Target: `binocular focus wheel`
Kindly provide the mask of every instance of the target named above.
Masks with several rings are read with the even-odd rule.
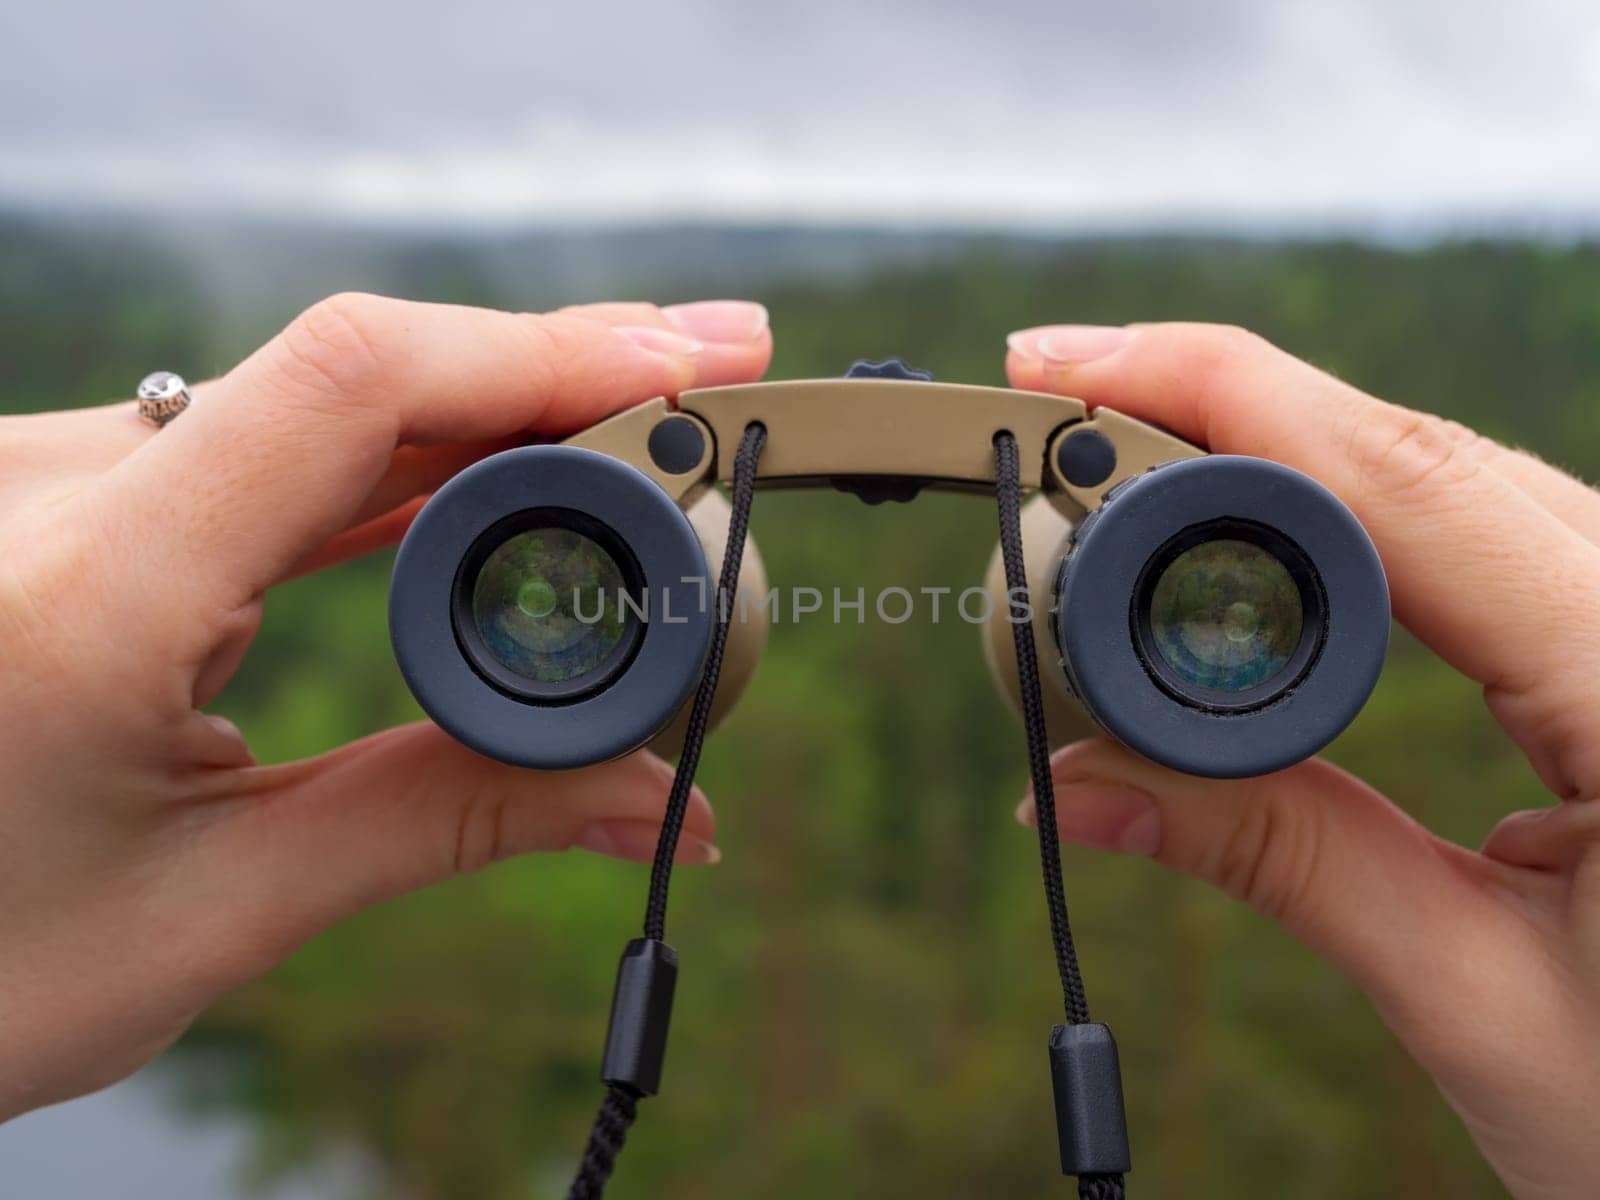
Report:
[[[1372,692],[1386,653],[1390,615],[1386,580],[1374,546],[1352,513],[1323,486],[1291,469],[1258,458],[1214,456],[1171,462],[1121,484],[1074,532],[1072,548],[1061,562],[1056,589],[1055,632],[1069,683],[1091,716],[1115,738],[1152,760],[1191,774],[1216,777],[1254,776],[1284,768],[1317,752],[1347,726]],[[1278,617],[1279,643],[1265,650],[1261,628]],[[1242,582],[1254,589],[1248,596],[1228,592]]]
[[[389,597],[391,639],[405,681],[428,715],[460,742],[485,755],[515,765],[547,769],[576,767],[614,758],[647,743],[683,704],[700,676],[713,624],[713,584],[704,550],[688,518],[662,488],[638,470],[610,456],[577,447],[554,445],[513,449],[485,459],[449,480],[419,512],[397,554]],[[565,588],[580,584],[595,595],[594,621],[559,611]]]

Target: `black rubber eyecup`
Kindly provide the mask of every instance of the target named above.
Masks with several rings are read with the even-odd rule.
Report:
[[[1377,681],[1387,649],[1390,614],[1385,574],[1370,539],[1352,513],[1322,485],[1280,464],[1237,456],[1211,456],[1167,464],[1127,483],[1082,528],[1059,576],[1055,632],[1070,682],[1092,716],[1107,732],[1144,756],[1192,775],[1240,777],[1270,773],[1317,753],[1353,720]],[[1149,607],[1154,579],[1183,549],[1221,536],[1252,542],[1283,562],[1299,589],[1303,616],[1301,640],[1283,670],[1261,686],[1235,694],[1198,689],[1177,677],[1151,649]]]
[[[477,463],[443,485],[418,514],[399,548],[388,601],[391,639],[402,674],[418,702],[433,720],[467,747],[504,763],[542,769],[573,768],[611,759],[642,746],[676,714],[700,676],[712,632],[711,583],[705,554],[686,516],[656,482],[616,458],[568,446],[534,446],[507,451]],[[573,529],[599,543],[616,560],[644,618],[632,617],[617,649],[589,674],[559,685],[537,684],[508,671],[481,645],[463,614],[476,568],[496,545],[521,530],[551,524]]]

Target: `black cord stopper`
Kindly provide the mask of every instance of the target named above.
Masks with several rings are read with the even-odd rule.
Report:
[[[622,1087],[637,1096],[654,1096],[659,1090],[679,963],[674,948],[657,939],[635,938],[628,943],[619,964],[601,1073],[602,1082],[611,1087]]]
[[[1131,1165],[1117,1048],[1109,1027],[1099,1023],[1056,1024],[1048,1043],[1062,1171],[1068,1175],[1111,1175],[1129,1172]]]

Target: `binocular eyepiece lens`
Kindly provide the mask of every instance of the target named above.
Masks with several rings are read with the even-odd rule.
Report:
[[[475,670],[488,682],[513,697],[541,704],[569,704],[608,685],[628,666],[643,631],[640,616],[645,612],[637,563],[616,531],[590,514],[573,508],[547,507],[514,513],[495,522],[466,551],[457,570],[451,607],[456,639]]]
[[[1142,647],[1161,684],[1181,694],[1228,704],[1287,681],[1279,679],[1298,656],[1319,615],[1314,574],[1299,550],[1265,527],[1250,529],[1239,523],[1223,522],[1184,531],[1177,544],[1154,556],[1150,593],[1138,605]]]
[[[1150,621],[1155,644],[1162,659],[1184,682],[1206,689],[1235,693],[1262,685],[1282,671],[1299,642],[1304,620],[1298,592],[1285,565],[1259,547],[1237,539],[1219,539],[1182,551],[1162,573],[1153,590]]]
[[[623,601],[628,587],[620,564],[599,542],[572,528],[549,525],[511,535],[488,553],[471,585],[471,621],[478,638],[493,660],[515,675],[537,683],[565,684],[601,669],[623,644],[631,614]]]

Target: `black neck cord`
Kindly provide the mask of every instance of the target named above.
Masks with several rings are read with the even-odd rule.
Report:
[[[1017,665],[1018,687],[1035,800],[1040,857],[1054,953],[1062,986],[1067,1025],[1052,1031],[1051,1054],[1063,1172],[1078,1175],[1080,1200],[1118,1200],[1125,1195],[1123,1174],[1127,1155],[1119,1073],[1109,1029],[1092,1023],[1072,935],[1064,889],[1047,734],[1038,670],[1020,525],[1021,488],[1018,445],[1013,434],[1003,431],[994,437],[999,534]],[[1110,1164],[1117,1170],[1089,1170]],[[1114,1096],[1106,1085],[1115,1083]]]
[[[688,799],[704,742],[736,604],[736,592],[752,504],[757,465],[766,440],[766,427],[754,422],[746,428],[734,458],[730,525],[715,598],[716,609],[711,646],[691,709],[682,750],[669,795],[652,870],[642,938],[633,941],[624,955],[616,987],[602,1075],[608,1088],[567,1200],[599,1200],[637,1112],[637,1100],[657,1091],[676,976],[676,954],[663,940],[672,867],[685,817]]]
[[[1064,994],[1067,1023],[1053,1029],[1050,1048],[1063,1172],[1077,1175],[1080,1200],[1123,1200],[1127,1151],[1115,1047],[1105,1026],[1092,1024],[1068,920],[1057,835],[1048,748],[1031,623],[1027,618],[1027,590],[1020,529],[1019,457],[1015,437],[1004,431],[995,438],[996,482],[1002,554],[1012,611],[1021,700],[1038,815],[1041,860],[1055,954]],[[745,431],[734,458],[731,525],[716,594],[716,620],[706,665],[692,705],[683,748],[669,797],[651,875],[643,938],[629,942],[619,970],[601,1075],[607,1090],[567,1200],[600,1200],[642,1099],[658,1088],[677,970],[676,953],[663,941],[671,871],[723,661],[751,510],[757,464],[767,436],[764,426],[753,422]]]
[[[664,939],[670,876],[686,813],[687,803],[709,725],[711,711],[737,601],[736,592],[748,530],[757,466],[767,438],[765,425],[753,423],[746,428],[734,458],[730,522],[716,594],[716,623],[702,678],[693,701],[682,750],[669,797],[652,869],[644,925],[644,937],[656,940]]]
[[[1090,1020],[1087,999],[1072,937],[1064,889],[1047,737],[1032,624],[1020,526],[1019,455],[1016,440],[1009,432],[995,436],[996,492],[999,514],[999,534],[1017,665],[1018,684],[1031,778],[1035,796],[1040,857],[1054,953],[1063,991],[1067,1022],[1079,1025]]]

